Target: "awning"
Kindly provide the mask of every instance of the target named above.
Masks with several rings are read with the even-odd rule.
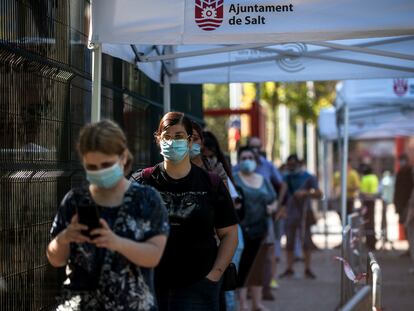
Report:
[[[148,1],[126,0],[95,0],[92,5],[93,13],[93,22],[92,41],[119,44],[155,44],[162,45],[207,44],[278,43],[319,41],[405,35],[413,34],[414,24],[414,2],[410,0],[330,0],[308,1],[292,0],[276,1],[254,0],[155,0]]]
[[[170,47],[170,52],[165,53],[163,46],[152,46],[144,45],[132,46],[108,44],[103,44],[103,52],[135,64],[153,80],[160,82],[163,78],[163,64],[167,61],[172,83],[182,83],[187,84],[276,81],[338,80],[359,78],[364,79],[414,76],[414,36],[378,38],[307,43],[289,43],[269,46],[260,44],[221,46],[185,45]],[[229,52],[225,50],[234,50]]]
[[[321,111],[318,122],[319,126],[319,132],[321,137],[329,140],[337,139],[338,133],[337,126],[338,116],[337,112],[345,103],[348,107],[349,111],[349,137],[356,139],[389,138],[400,136],[414,136],[414,79],[401,79],[347,80],[338,85],[336,108],[328,108]]]

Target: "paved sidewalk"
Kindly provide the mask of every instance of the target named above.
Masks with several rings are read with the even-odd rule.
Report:
[[[340,301],[340,274],[341,264],[332,258],[340,254],[340,250],[332,249],[314,251],[312,262],[313,270],[317,276],[317,280],[308,280],[303,277],[303,262],[295,263],[296,278],[278,280],[281,287],[273,292],[277,300],[271,302],[266,301],[265,305],[272,311],[335,311]],[[390,244],[386,244],[386,249],[376,250],[374,254],[382,270],[383,284],[382,291],[383,295],[382,299],[384,310],[389,311],[414,311],[414,274],[409,274],[410,260],[408,256],[400,257],[402,253],[406,251],[408,246],[406,241],[397,241],[398,229],[398,219],[392,206],[387,210],[388,226],[388,236],[396,250],[392,249]],[[333,213],[328,214],[328,223],[332,231],[340,231],[339,218]],[[340,243],[341,235],[329,236],[328,246],[331,247]],[[321,248],[326,244],[322,235],[314,235],[314,242]],[[285,257],[277,267],[279,275],[285,268]],[[380,230],[380,208],[377,208],[377,234]],[[382,242],[377,242],[377,248],[383,248]],[[322,224],[318,223],[321,228]]]
[[[272,302],[265,301],[265,305],[272,311],[334,311],[339,304],[340,290],[340,264],[331,258],[339,254],[340,250],[322,250],[314,253],[314,258],[313,262],[314,270],[317,275],[317,280],[308,280],[303,278],[303,263],[296,263],[295,266],[296,277],[289,279],[283,279],[279,282],[280,288],[272,291],[277,299]],[[376,251],[375,255],[381,267],[383,275],[382,299],[384,310],[393,311],[409,311],[414,310],[414,274],[408,274],[410,263],[409,257],[400,257],[401,251],[395,251],[387,250],[385,251]],[[281,263],[278,268],[279,272],[283,271],[285,264]]]
[[[375,254],[382,271],[383,285],[382,289],[383,293],[383,297],[382,300],[384,309],[390,311],[409,311],[414,310],[414,274],[409,274],[408,272],[410,265],[410,261],[409,257],[399,257],[403,253],[400,251],[377,251]]]
[[[340,265],[337,261],[333,260],[333,256],[339,255],[339,251],[335,250],[322,250],[313,252],[313,270],[318,277],[314,280],[309,280],[304,278],[303,273],[303,262],[295,263],[295,277],[288,279],[283,279],[279,280],[280,288],[273,291],[276,300],[272,302],[266,302],[266,306],[273,311],[330,311],[335,310],[339,303],[340,285]],[[284,272],[285,264],[282,262],[278,267],[278,273]]]

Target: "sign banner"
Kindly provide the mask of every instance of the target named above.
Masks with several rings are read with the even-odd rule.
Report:
[[[414,34],[414,0],[334,0],[272,0],[153,0],[149,1],[139,0],[99,0],[92,3],[93,20],[92,41],[106,43],[129,44],[230,44],[253,43],[272,43],[322,41],[330,40],[405,35]]]

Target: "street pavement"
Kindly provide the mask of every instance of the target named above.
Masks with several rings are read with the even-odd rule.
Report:
[[[305,279],[303,275],[303,262],[296,262],[294,267],[295,271],[295,277],[288,279],[278,279],[281,288],[272,291],[276,301],[265,301],[265,306],[273,311],[335,311],[340,304],[340,274],[341,264],[332,257],[341,255],[339,250],[332,247],[340,243],[340,235],[331,235],[326,242],[323,234],[313,236],[315,243],[321,250],[313,252],[312,269],[318,277],[314,280]],[[410,260],[408,256],[401,256],[407,249],[408,245],[406,241],[397,241],[397,228],[398,220],[395,214],[392,204],[387,210],[388,230],[388,239],[391,241],[387,243],[377,242],[377,249],[374,253],[381,268],[383,279],[382,293],[383,309],[387,311],[414,311],[414,274],[409,274]],[[339,216],[330,211],[327,218],[328,229],[332,232],[340,232]],[[283,257],[278,265],[278,274],[285,270],[285,261]],[[316,231],[321,230],[324,225],[323,220],[319,220]],[[377,223],[380,223],[380,206],[376,215]],[[381,230],[377,227],[378,236]],[[322,249],[328,244],[328,249]]]

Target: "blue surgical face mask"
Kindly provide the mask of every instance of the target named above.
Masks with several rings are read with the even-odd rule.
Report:
[[[190,151],[190,157],[191,159],[195,158],[200,155],[201,151],[201,145],[197,143],[193,143],[191,148]]]
[[[176,163],[181,162],[189,152],[188,143],[189,142],[185,139],[181,139],[177,140],[172,140],[168,141],[164,140],[161,140],[160,145],[161,151],[161,155],[166,159]]]
[[[240,166],[240,170],[245,173],[251,173],[255,171],[257,165],[255,160],[248,159],[246,160],[241,161]]]
[[[123,170],[118,162],[112,166],[108,168],[103,169],[94,171],[86,170],[86,176],[88,181],[99,188],[103,188],[108,189],[113,187],[120,181],[123,176]]]

